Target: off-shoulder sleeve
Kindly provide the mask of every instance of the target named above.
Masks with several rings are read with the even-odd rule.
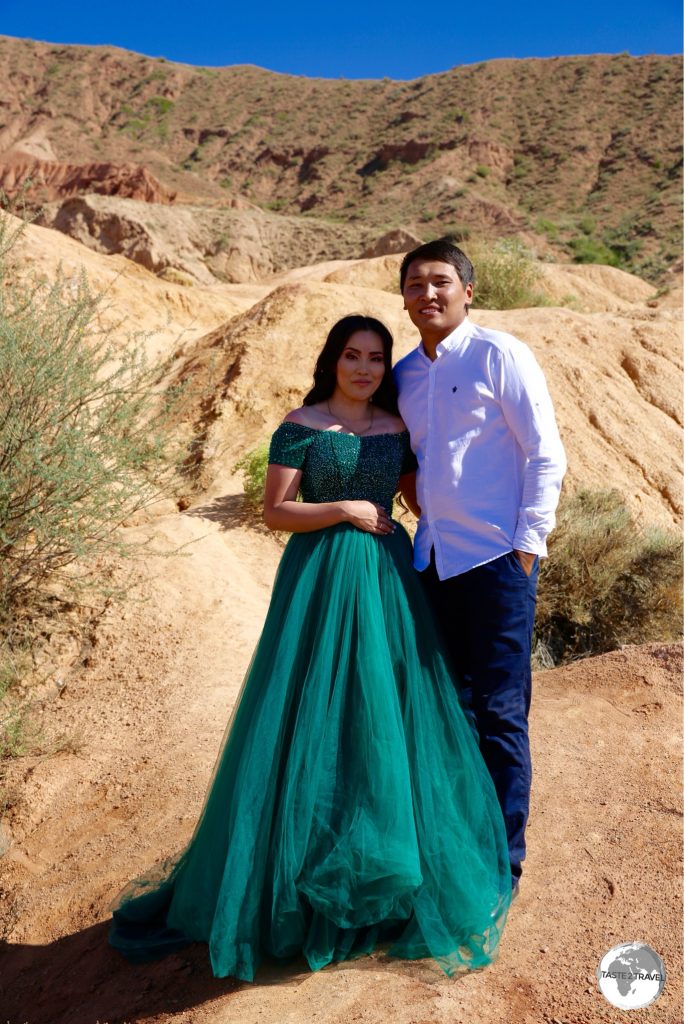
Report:
[[[405,441],[401,471],[401,475],[407,474],[416,471],[418,467],[418,463],[415,455],[410,446],[408,431],[404,434]]]
[[[286,421],[279,426],[272,436],[270,444],[268,463],[282,465],[297,469],[302,468],[308,447],[312,440],[314,435],[310,428],[297,423]]]

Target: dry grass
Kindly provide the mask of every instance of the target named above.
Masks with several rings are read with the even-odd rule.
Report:
[[[558,525],[549,538],[549,559],[543,562],[540,574],[535,634],[537,662],[544,667],[579,657],[604,653],[622,645],[679,639],[682,633],[682,545],[679,537],[655,528],[640,528],[619,491],[580,491],[561,502],[558,515]]]
[[[536,289],[540,274],[539,264],[529,250],[518,240],[512,238],[499,240],[489,244],[481,242],[467,248],[476,272],[473,304],[476,308],[501,310],[546,305],[548,300]]]

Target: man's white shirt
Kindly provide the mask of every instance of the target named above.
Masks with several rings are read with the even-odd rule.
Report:
[[[561,482],[566,468],[566,460],[545,378],[531,350],[515,336],[477,326],[467,319],[437,346],[437,358],[431,362],[421,344],[395,366],[400,412],[410,432],[411,444],[418,460],[417,495],[421,511],[414,546],[414,566],[420,571],[428,566],[433,545],[437,571],[441,580],[457,575],[515,549],[545,556],[547,535],[553,527]]]

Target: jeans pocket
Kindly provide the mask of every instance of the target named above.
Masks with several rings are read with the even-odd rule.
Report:
[[[525,571],[520,561],[514,551],[508,552],[508,557],[518,575],[523,577],[525,580],[529,581],[530,577]]]

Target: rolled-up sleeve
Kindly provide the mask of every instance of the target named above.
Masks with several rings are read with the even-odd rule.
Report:
[[[557,426],[553,405],[542,370],[530,349],[522,344],[505,352],[501,364],[500,393],[501,409],[509,427],[527,460],[523,476],[522,494],[513,541],[513,548],[543,556],[547,554],[546,539],[555,524],[555,511],[558,503],[561,485],[567,466],[566,456]]]

